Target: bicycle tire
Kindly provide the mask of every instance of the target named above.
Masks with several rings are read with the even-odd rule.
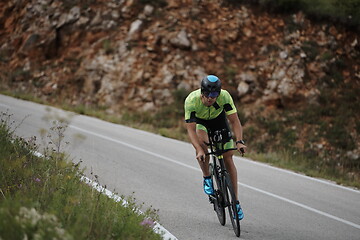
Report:
[[[214,210],[216,213],[219,221],[222,226],[224,226],[226,222],[226,216],[225,211],[224,200],[221,181],[220,179],[218,167],[216,164],[210,163],[209,168],[210,166],[210,170],[214,185],[215,198],[213,202],[212,202],[214,206]]]
[[[226,172],[225,179],[225,193],[226,205],[228,209],[229,215],[233,228],[234,232],[237,237],[240,237],[241,231],[240,225],[240,221],[238,217],[238,214],[236,206],[236,198],[234,190],[232,186],[232,185],[229,174],[227,173]]]

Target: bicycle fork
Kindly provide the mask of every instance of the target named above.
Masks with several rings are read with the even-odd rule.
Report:
[[[223,156],[222,155],[218,157],[219,161],[220,169],[219,174],[220,172],[219,176],[221,187],[221,191],[223,203],[222,203],[224,208],[228,207],[231,205],[229,197],[227,193],[227,187],[228,183],[227,182],[230,176],[225,167],[224,164]]]

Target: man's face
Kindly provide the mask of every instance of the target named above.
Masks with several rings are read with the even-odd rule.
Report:
[[[201,94],[201,99],[203,104],[208,107],[212,106],[216,101],[217,97],[212,97],[204,95],[206,94]]]

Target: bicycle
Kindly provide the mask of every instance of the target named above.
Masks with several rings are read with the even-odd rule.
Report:
[[[239,237],[241,232],[240,225],[240,221],[238,217],[238,212],[236,206],[236,198],[233,186],[231,180],[230,175],[226,169],[223,157],[223,153],[225,153],[224,146],[223,134],[231,134],[225,129],[207,133],[209,136],[209,144],[210,152],[206,154],[212,156],[212,162],[209,164],[211,176],[212,176],[214,187],[214,195],[209,195],[209,200],[214,206],[214,210],[216,213],[219,221],[222,226],[224,226],[226,222],[225,208],[228,208],[229,216],[236,236]],[[231,148],[230,150],[237,150],[237,148]]]

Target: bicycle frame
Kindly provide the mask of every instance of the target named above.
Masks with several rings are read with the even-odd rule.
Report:
[[[215,178],[216,184],[218,189],[215,190],[215,196],[209,196],[210,202],[214,204],[214,209],[218,216],[221,225],[225,225],[226,220],[224,208],[228,208],[229,212],[230,219],[233,226],[234,231],[237,237],[241,236],[240,235],[240,225],[236,208],[236,198],[230,177],[230,175],[226,169],[223,154],[228,150],[224,150],[224,145],[225,143],[222,137],[223,131],[216,131],[213,133],[209,131],[209,141],[210,153],[207,153],[212,156],[212,163],[210,163],[212,174]],[[230,150],[236,150],[236,148],[231,148]]]
[[[228,196],[224,196],[223,191],[226,187],[225,188],[226,180],[226,176],[230,176],[226,168],[223,156],[223,154],[225,151],[223,148],[224,144],[221,142],[221,139],[217,139],[220,140],[220,141],[214,144],[213,139],[209,136],[209,140],[210,144],[209,145],[210,149],[210,153],[207,153],[212,156],[213,171],[216,171],[216,177],[220,184],[219,189],[222,193],[224,202],[222,203],[224,207],[228,207],[229,205],[229,201]],[[220,150],[215,144],[221,146]],[[236,148],[232,148],[228,150],[236,150]]]

